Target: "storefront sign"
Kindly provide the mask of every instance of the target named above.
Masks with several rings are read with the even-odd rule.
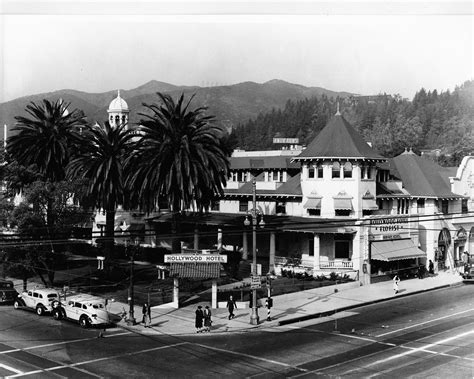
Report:
[[[193,263],[191,262],[198,263],[227,263],[227,255],[203,254],[170,254],[164,256],[164,262],[167,263]]]
[[[405,228],[403,227],[408,227],[408,217],[399,216],[395,217],[374,218],[369,220],[371,226],[375,231],[382,232],[395,232]]]

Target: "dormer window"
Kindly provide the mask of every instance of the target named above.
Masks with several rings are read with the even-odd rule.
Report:
[[[340,178],[340,164],[338,162],[334,162],[332,168],[332,178]]]

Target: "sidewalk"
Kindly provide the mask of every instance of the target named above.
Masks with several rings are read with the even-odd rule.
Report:
[[[227,309],[212,309],[212,315],[213,323],[211,333],[248,332],[255,329],[275,327],[330,315],[335,313],[378,302],[460,284],[463,280],[459,273],[441,272],[435,276],[422,279],[410,279],[401,281],[399,293],[395,295],[391,281],[372,284],[368,286],[361,286],[357,282],[302,291],[273,297],[273,307],[271,311],[271,321],[266,321],[267,315],[267,310],[264,306],[258,309],[260,320],[259,326],[249,324],[251,309],[238,309],[234,312],[236,318],[229,321]],[[165,309],[161,307],[151,307],[151,328],[145,328],[141,322],[142,315],[140,306],[135,306],[135,317],[139,324],[132,326],[121,320],[117,325],[132,331],[148,335],[177,335],[196,334],[194,324],[196,305],[211,305],[203,302],[178,309]],[[128,313],[129,308],[128,304],[113,302],[108,305],[111,313],[120,314],[124,308]]]

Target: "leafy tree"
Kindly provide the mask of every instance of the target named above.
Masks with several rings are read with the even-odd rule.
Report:
[[[214,117],[204,114],[207,108],[201,107],[189,110],[191,99],[185,104],[183,93],[176,102],[169,95],[158,93],[160,104],[142,104],[150,112],[140,114],[142,118],[139,123],[140,142],[137,147],[137,151],[127,162],[130,174],[128,188],[136,188],[140,205],[148,211],[154,209],[160,198],[166,199],[174,215],[173,229],[176,233],[177,226],[177,212],[190,208],[202,211],[209,208],[217,195],[222,195],[229,171],[229,159],[230,153],[225,142],[223,130],[214,124]],[[173,238],[173,252],[179,249],[178,241]]]
[[[87,180],[86,193],[97,208],[104,210],[106,214],[105,239],[104,238],[106,259],[113,257],[114,241],[114,229],[116,209],[118,205],[128,205],[129,198],[126,194],[125,183],[127,173],[125,169],[125,159],[133,153],[135,144],[133,140],[135,131],[128,128],[128,124],[122,124],[115,128],[106,122],[104,127],[96,126],[84,129],[76,152],[68,165],[67,178],[79,178]]]

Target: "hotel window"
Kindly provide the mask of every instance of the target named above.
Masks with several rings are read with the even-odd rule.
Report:
[[[239,211],[242,212],[247,212],[248,210],[248,201],[244,200],[239,200]]]
[[[409,200],[407,199],[398,199],[397,206],[397,214],[408,214],[409,204]]]
[[[322,165],[318,165],[317,168],[317,178],[323,178],[324,174],[323,166]]]
[[[425,199],[417,199],[417,209],[418,213],[424,213],[425,203]]]
[[[350,259],[352,251],[351,252],[352,246],[352,236],[350,235],[338,234],[339,235],[335,235],[334,239],[335,247],[335,259]]]
[[[312,209],[307,209],[308,215],[313,216],[320,216],[321,214],[321,209],[319,208],[316,208]]]
[[[371,179],[371,167],[369,166],[363,166],[361,167],[362,171],[362,179]]]
[[[462,209],[462,213],[464,214],[468,213],[468,200],[466,199],[462,199],[461,207]]]
[[[344,165],[344,178],[352,178],[352,164],[350,162],[346,162]]]
[[[444,200],[438,200],[438,209],[441,213],[446,214],[448,214],[449,207],[449,203],[448,200],[442,199]]]
[[[338,162],[334,162],[332,168],[332,178],[340,178],[340,164]]]
[[[335,216],[349,216],[351,212],[351,210],[347,209],[335,209]]]
[[[311,178],[315,178],[315,170],[314,166],[310,165],[312,166],[309,166],[308,171],[308,178],[313,179]]]
[[[277,202],[276,205],[276,213],[279,214],[286,214],[286,202]]]

